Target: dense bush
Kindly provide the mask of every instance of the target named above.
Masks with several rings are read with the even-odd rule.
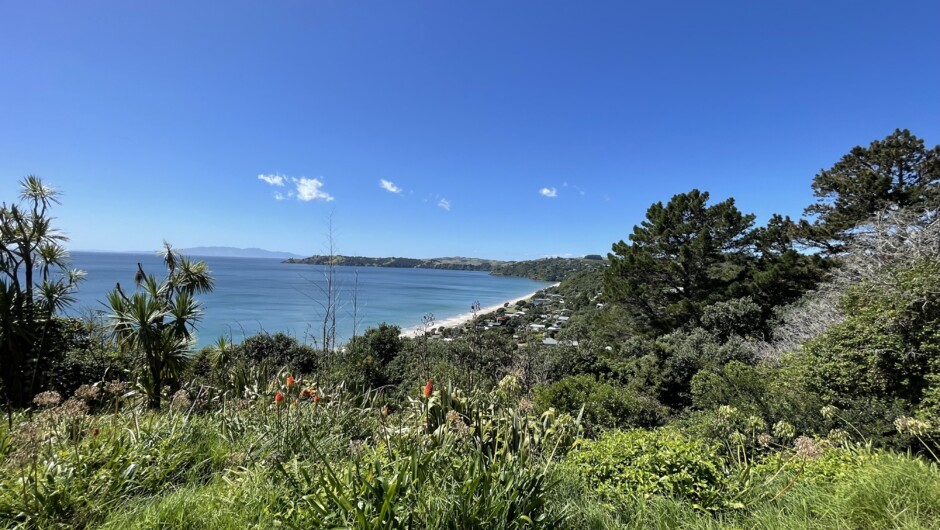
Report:
[[[575,415],[582,414],[582,420],[587,427],[595,431],[605,428],[624,427],[650,427],[662,424],[668,411],[654,399],[625,386],[599,381],[590,375],[568,376],[555,383],[534,387],[534,400],[538,410],[543,411],[552,408]]]
[[[241,356],[251,363],[260,363],[265,362],[276,367],[286,366],[299,373],[310,374],[315,373],[319,366],[319,358],[316,350],[308,345],[299,343],[296,339],[282,332],[273,334],[263,333],[246,338],[242,343],[235,346],[236,355]]]
[[[702,508],[711,510],[721,508],[728,497],[729,479],[724,460],[718,456],[716,447],[709,443],[689,436],[672,427],[653,430],[612,431],[593,441],[585,441],[565,458],[564,466],[576,473],[591,491],[603,499],[625,502],[635,499],[647,499],[657,495],[668,496],[688,501]]]

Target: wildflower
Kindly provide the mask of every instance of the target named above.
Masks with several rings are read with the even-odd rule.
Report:
[[[795,427],[791,424],[787,422],[783,421],[778,421],[773,427],[773,434],[781,438],[792,438],[795,434]]]
[[[747,420],[748,427],[754,430],[762,430],[766,428],[766,424],[763,419],[757,416],[749,416]]]
[[[321,402],[321,397],[318,392],[313,396],[313,401],[316,405],[317,404]]]
[[[292,376],[288,376],[286,380],[286,385],[288,389],[291,389],[294,385],[295,384],[295,380]]]
[[[821,408],[820,413],[825,419],[831,419],[834,417],[838,410],[835,406],[828,405]]]
[[[430,398],[433,394],[433,380],[428,380],[427,384],[423,387],[422,392],[423,397],[428,398]]]
[[[757,440],[758,445],[765,447],[769,446],[771,442],[772,438],[770,434],[765,432],[758,435]]]
[[[382,414],[383,418],[389,416],[391,412],[390,408],[388,405],[384,405],[382,409]]]
[[[46,407],[55,406],[61,403],[61,396],[58,392],[52,391],[45,391],[35,396],[33,400],[34,404],[41,407]]]
[[[283,393],[279,392],[277,392],[274,399],[276,405],[280,405],[284,402],[284,397]]]
[[[827,437],[828,441],[835,446],[842,446],[846,445],[849,441],[849,437],[848,433],[844,430],[840,429],[832,429],[829,433]]]
[[[79,387],[74,393],[74,397],[87,401],[96,399],[99,395],[99,389],[95,386],[84,384]]]
[[[529,398],[524,397],[519,400],[517,406],[518,410],[523,413],[528,413],[533,411],[535,407],[533,402]]]
[[[314,395],[314,391],[311,389],[307,388],[302,391],[301,396],[302,398],[307,399],[305,398],[310,398]]]
[[[123,382],[115,380],[113,380],[110,382],[105,384],[105,392],[112,395],[117,396],[125,394],[130,390],[130,386],[127,382]]]
[[[189,395],[187,391],[181,389],[172,396],[170,405],[171,409],[176,410],[185,410],[189,409],[192,403]]]
[[[802,457],[811,459],[817,457],[823,453],[822,449],[816,441],[811,438],[805,436],[801,436],[794,441],[794,445],[797,455]]]
[[[79,399],[72,397],[67,400],[53,411],[61,418],[68,419],[76,419],[86,415],[88,411],[88,407],[86,403]]]
[[[455,410],[450,410],[446,415],[446,419],[456,433],[461,436],[465,435],[469,432],[469,428],[463,420],[461,416]]]
[[[895,420],[894,424],[899,433],[908,433],[917,436],[922,436],[928,433],[932,429],[932,425],[928,422],[905,416],[901,416]]]
[[[100,431],[98,427],[94,427],[91,434],[92,434],[93,437],[97,437],[100,433]]]
[[[741,432],[737,430],[729,436],[729,441],[733,444],[737,446],[743,446],[746,442],[746,438]]]

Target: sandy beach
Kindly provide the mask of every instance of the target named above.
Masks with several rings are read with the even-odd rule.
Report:
[[[481,308],[477,315],[483,315],[494,312],[500,308],[504,307],[507,303],[512,306],[518,302],[529,299],[542,290],[552,287],[557,287],[561,283],[555,283],[538,290],[519,297],[504,301],[500,303]],[[458,316],[434,322],[431,328],[460,326],[472,320],[473,316],[473,312],[468,312]],[[420,324],[409,328],[403,328],[402,332],[400,336],[411,338],[418,337],[423,333],[424,329]]]

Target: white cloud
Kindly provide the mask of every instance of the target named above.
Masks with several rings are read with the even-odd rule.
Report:
[[[397,186],[392,182],[384,179],[380,179],[380,186],[387,191],[392,193],[399,194],[404,190]]]
[[[284,176],[275,174],[267,175],[262,174],[258,175],[258,179],[264,181],[270,185],[279,186],[284,186],[286,180]]]
[[[551,188],[543,188],[538,192],[543,196],[549,198],[553,198],[557,197],[557,189],[553,187]]]
[[[279,190],[274,192],[273,196],[276,201],[283,201],[296,198],[298,200],[306,202],[320,200],[326,202],[334,201],[334,197],[322,189],[324,184],[322,180],[317,178],[312,179],[304,177],[292,177],[276,174],[260,174],[257,178],[272,186],[282,187],[289,186],[293,188],[286,191]]]
[[[451,205],[450,201],[444,198],[442,198],[438,201],[437,206],[447,211],[450,211]]]
[[[297,199],[306,202],[320,200],[327,202],[333,201],[334,197],[322,190],[323,182],[318,179],[311,179],[302,177],[298,179],[294,178],[290,179],[296,184]]]

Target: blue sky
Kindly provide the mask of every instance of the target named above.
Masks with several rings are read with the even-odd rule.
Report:
[[[811,177],[852,148],[906,127],[933,146],[940,142],[940,2],[841,1],[597,2],[510,1],[48,2],[40,1],[0,3],[0,201],[15,199],[17,181],[29,173],[38,175],[65,193],[56,214],[74,249],[139,250],[157,248],[164,238],[177,246],[223,245],[309,253],[322,252],[331,211],[337,251],[347,254],[427,257],[457,255],[510,259],[607,252],[613,242],[626,237],[651,203],[697,187],[719,199],[735,196],[739,207],[763,220],[775,212],[797,216],[812,200]]]

